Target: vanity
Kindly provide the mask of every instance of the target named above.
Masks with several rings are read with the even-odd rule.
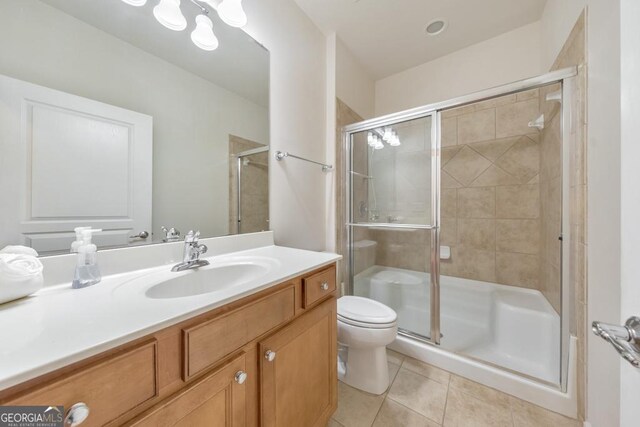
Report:
[[[41,405],[64,416],[66,425],[207,426],[324,426],[336,407],[336,263],[340,256],[275,246],[269,218],[270,137],[269,118],[269,52],[260,43],[216,14],[220,1],[154,2],[99,0],[7,0],[0,3],[0,155],[6,167],[0,168],[0,247],[19,245],[37,251],[44,268],[44,288],[29,297],[0,305],[0,405]],[[81,256],[69,253],[90,247],[98,262],[91,264],[91,278],[81,290],[70,287]],[[162,16],[169,11],[183,20],[186,31],[171,31]],[[297,246],[317,248],[323,245],[300,238]]]
[[[241,250],[210,257],[210,266],[186,272],[170,272],[170,264],[106,276],[101,284],[82,290],[59,287],[4,306],[0,313],[0,322],[4,323],[64,299],[87,307],[67,314],[54,310],[43,313],[39,325],[21,325],[24,335],[39,327],[36,339],[14,347],[3,345],[0,360],[0,405],[23,405],[64,406],[65,416],[76,422],[88,412],[87,420],[73,425],[191,426],[325,426],[337,406],[336,255],[272,246],[272,232],[208,240],[252,241]],[[215,286],[184,287],[188,281],[198,283],[200,275]],[[93,329],[95,333],[74,340],[74,335]],[[180,243],[161,246],[177,253]],[[3,342],[11,341],[10,332],[1,332]],[[115,251],[105,251],[102,258],[116,257]],[[131,249],[141,254],[152,247]],[[82,319],[91,310],[95,317]]]

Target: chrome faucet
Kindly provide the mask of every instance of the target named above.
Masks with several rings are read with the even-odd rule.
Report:
[[[183,262],[176,264],[172,269],[173,272],[177,272],[209,265],[208,261],[199,259],[200,255],[206,253],[208,248],[203,244],[198,244],[200,232],[198,231],[195,232],[190,230],[185,237],[185,243],[183,257]]]
[[[161,230],[165,233],[165,237],[161,241],[166,242],[176,241],[180,239],[180,232],[176,228],[172,227],[169,229],[162,225]]]

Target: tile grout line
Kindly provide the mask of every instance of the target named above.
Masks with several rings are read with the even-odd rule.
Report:
[[[429,421],[430,422],[434,422],[439,425],[444,425],[441,423],[437,422],[430,418],[398,401],[390,397],[386,396],[384,401],[388,400],[387,399],[396,404],[413,413]],[[445,408],[446,406],[446,401],[445,403]]]
[[[444,425],[446,414],[447,408],[449,401],[449,393],[451,385],[452,376],[451,372],[450,375],[449,380],[447,384],[447,389],[445,401],[444,412],[443,410],[442,420],[440,424],[443,425]]]

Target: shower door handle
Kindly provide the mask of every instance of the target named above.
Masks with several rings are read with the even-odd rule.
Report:
[[[609,342],[623,358],[636,368],[640,368],[640,317],[633,316],[627,319],[624,326],[614,325],[596,321],[592,322],[592,329],[595,335],[599,336]]]

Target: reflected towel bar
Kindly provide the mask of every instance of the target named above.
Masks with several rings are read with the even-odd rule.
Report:
[[[287,152],[277,151],[276,150],[275,155],[276,160],[281,161],[285,158],[288,157],[296,158],[297,159],[312,163],[322,166],[322,171],[324,172],[328,172],[333,170],[333,165],[330,165],[322,163],[301,157],[289,153]]]

